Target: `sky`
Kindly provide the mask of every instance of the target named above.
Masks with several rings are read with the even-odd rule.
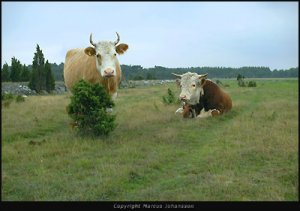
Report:
[[[1,37],[2,49],[1,66],[6,62],[11,66],[11,58],[15,57],[23,64],[28,65],[32,63],[37,44],[39,45],[49,62],[59,64],[65,60],[66,51],[73,48],[84,48],[90,46],[89,37],[92,32],[94,42],[103,41],[116,41],[116,31],[120,36],[120,43],[125,43],[130,46],[126,53],[118,57],[121,64],[132,65],[140,65],[146,68],[157,66],[172,67],[227,67],[260,66],[270,67],[272,69],[288,69],[292,67],[298,67],[299,41],[298,2],[161,2],[5,2],[1,1],[2,31]]]

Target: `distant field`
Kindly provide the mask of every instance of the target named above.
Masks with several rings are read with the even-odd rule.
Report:
[[[257,88],[239,88],[235,80],[218,79],[230,86],[224,88],[233,98],[233,110],[224,116],[206,119],[184,119],[173,114],[179,105],[163,105],[162,98],[170,87],[178,96],[180,90],[173,84],[169,84],[120,90],[114,111],[117,115],[116,121],[118,125],[112,134],[107,138],[78,137],[69,124],[71,120],[66,112],[66,106],[70,103],[69,95],[30,96],[21,103],[12,102],[8,107],[2,107],[2,201],[9,201],[54,201],[108,201],[112,200],[117,201],[239,201],[298,201],[298,84],[298,80],[280,79],[257,80]]]

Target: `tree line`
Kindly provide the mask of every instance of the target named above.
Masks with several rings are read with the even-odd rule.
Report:
[[[122,70],[123,80],[163,80],[174,79],[174,76],[170,73],[175,73],[182,74],[186,72],[195,72],[201,74],[208,73],[210,78],[236,78],[239,74],[245,77],[250,78],[277,78],[298,77],[298,67],[286,69],[276,70],[271,71],[269,67],[251,66],[235,68],[225,67],[199,67],[177,68],[169,68],[160,66],[156,66],[149,68],[144,68],[140,65],[121,65]],[[2,72],[2,81],[29,81],[30,75],[34,72],[33,69],[35,69],[34,65],[22,65],[16,58],[12,58],[12,64],[10,67],[6,64],[3,65]],[[60,63],[59,65],[55,63],[48,63],[48,60],[45,65],[49,70],[50,68],[52,73],[55,81],[63,81],[63,73],[64,63]]]
[[[51,69],[51,64],[45,59],[42,51],[38,45],[37,45],[32,64],[30,67],[24,64],[22,65],[20,61],[14,57],[12,58],[10,67],[6,62],[3,66],[1,72],[1,78],[2,82],[6,81],[19,82],[29,82],[28,85],[30,89],[34,90],[39,93],[43,90],[50,92],[55,89],[55,81],[54,76]]]
[[[122,72],[127,80],[153,80],[157,79],[161,80],[174,79],[171,73],[175,73],[182,74],[188,72],[195,72],[201,74],[208,73],[210,78],[236,78],[239,74],[244,76],[248,78],[279,78],[294,77],[298,77],[298,67],[285,70],[280,70],[274,69],[276,70],[271,71],[269,67],[242,67],[238,68],[222,67],[200,67],[178,68],[168,68],[160,66],[156,66],[151,68],[144,68],[139,65],[121,65]]]

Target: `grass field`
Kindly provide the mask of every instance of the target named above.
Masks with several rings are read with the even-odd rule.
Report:
[[[71,120],[66,111],[66,107],[70,102],[70,95],[29,96],[23,103],[12,102],[8,107],[2,107],[2,201],[76,201],[108,201],[112,200],[123,201],[241,201],[298,201],[298,80],[258,80],[256,88],[239,88],[235,80],[220,80],[231,86],[224,88],[233,98],[233,111],[223,116],[205,119],[184,119],[174,114],[179,105],[164,105],[161,100],[169,87],[178,95],[180,90],[173,84],[119,90],[119,94],[114,111],[117,115],[116,121],[118,125],[108,138],[79,137],[69,124]]]

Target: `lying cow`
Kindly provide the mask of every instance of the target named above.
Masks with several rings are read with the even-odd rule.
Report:
[[[93,47],[88,47],[84,49],[72,49],[67,52],[65,60],[64,69],[64,78],[65,84],[68,89],[71,89],[73,85],[77,82],[82,79],[94,84],[99,83],[103,85],[107,92],[112,97],[113,101],[117,95],[117,90],[121,80],[121,68],[117,58],[117,54],[123,54],[128,48],[127,44],[122,44],[117,45],[120,39],[118,32],[117,34],[117,40],[114,42],[105,41],[94,43],[92,39],[92,33],[90,36],[90,42]]]
[[[184,118],[193,117],[204,118],[206,117],[220,115],[231,110],[232,106],[232,101],[229,95],[222,90],[219,86],[210,80],[206,78],[208,74],[200,75],[196,73],[187,72],[187,73],[181,75],[177,74],[172,74],[180,78],[179,84],[181,88],[181,92],[179,96],[180,99],[183,103],[183,107],[178,109],[177,109],[176,113],[182,113]]]

